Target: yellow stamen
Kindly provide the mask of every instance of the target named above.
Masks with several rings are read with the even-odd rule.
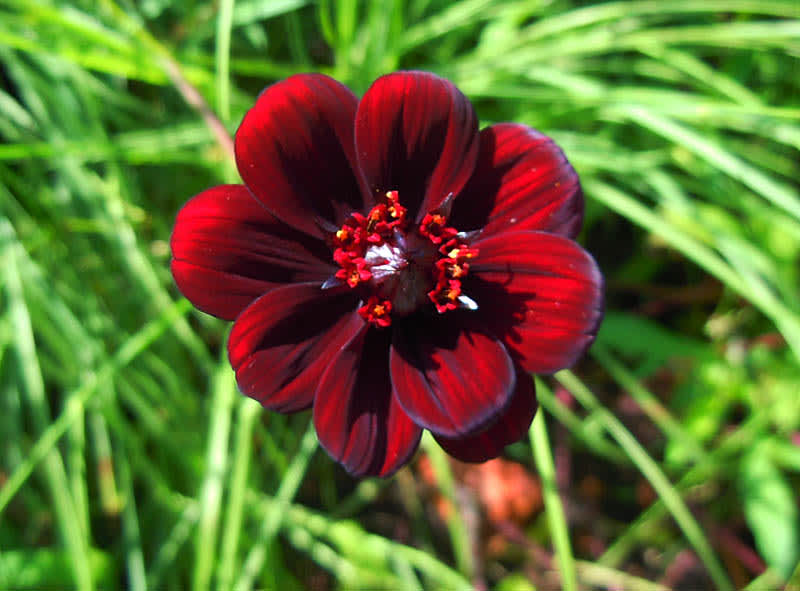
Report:
[[[462,267],[459,265],[452,265],[450,268],[450,274],[452,278],[458,278],[464,275],[464,271]]]

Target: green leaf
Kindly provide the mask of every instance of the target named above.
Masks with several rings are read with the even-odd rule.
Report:
[[[496,587],[496,591],[535,591],[536,588],[531,581],[526,578],[523,574],[515,573],[505,577],[499,581]]]
[[[0,588],[11,589],[59,588],[64,589],[73,588],[74,584],[69,554],[63,551],[49,548],[34,549],[4,550],[0,559]],[[117,581],[118,574],[112,556],[99,550],[89,549],[89,563],[93,581],[101,588],[112,588]]]
[[[693,359],[708,357],[709,351],[702,342],[675,333],[648,319],[627,314],[609,311],[606,314],[596,341],[622,353],[642,359],[642,365],[636,373],[640,377],[645,377],[669,360],[678,357]],[[636,338],[630,337],[636,334]]]
[[[798,533],[798,514],[791,486],[771,461],[765,444],[759,444],[743,461],[739,475],[739,493],[742,499],[745,517],[754,537],[758,551],[770,566],[787,579],[791,574],[800,554],[800,537]]]

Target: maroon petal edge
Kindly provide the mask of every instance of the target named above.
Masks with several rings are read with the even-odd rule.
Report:
[[[481,236],[486,237],[499,232],[530,230],[543,231],[574,238],[580,230],[583,218],[584,202],[578,176],[560,148],[550,138],[527,126],[510,123],[501,123],[482,129],[480,136],[480,151],[473,175],[453,206],[452,224],[461,230],[483,228]]]
[[[172,253],[171,270],[179,290],[201,311],[232,321],[254,300],[273,288],[288,283],[325,280],[332,272],[332,266],[325,261],[330,255],[324,243],[290,228],[266,211],[242,185],[222,185],[207,190],[190,199],[178,213],[170,243]]]
[[[354,123],[357,99],[348,88],[330,77],[319,74],[298,74],[267,87],[244,118],[235,136],[236,160],[240,175],[251,192],[271,213],[291,226],[314,236],[323,237],[316,218],[338,225],[352,210],[362,210],[367,206],[362,199],[363,191],[359,188],[354,148]]]
[[[355,476],[390,476],[409,460],[418,446],[422,431],[405,413],[392,394],[389,372],[389,338],[387,332],[367,329],[366,325],[331,361],[317,388],[313,409],[313,419],[320,444],[332,458],[341,463],[349,473]]]
[[[479,434],[468,437],[456,439],[449,439],[435,434],[435,439],[446,452],[460,461],[478,463],[498,457],[506,446],[521,440],[527,433],[538,407],[533,379],[524,372],[517,370],[517,376],[516,387],[510,403],[502,415],[490,426]]]
[[[390,362],[391,377],[394,393],[403,409],[415,423],[445,437],[463,437],[482,429],[499,415],[509,402],[515,387],[515,373],[513,364],[502,343],[493,337],[450,322],[432,322],[426,318],[421,323],[408,322],[394,331]]]
[[[228,345],[229,359],[236,373],[237,382],[242,393],[257,400],[265,407],[280,412],[292,412],[306,408],[311,405],[318,382],[328,365],[341,348],[365,325],[355,311],[356,302],[352,294],[323,292],[318,284],[303,283],[276,288],[255,301],[237,318],[230,335]]]
[[[377,79],[367,91],[359,104],[356,116],[355,135],[357,156],[368,190],[374,196],[397,189],[402,204],[409,209],[409,216],[419,221],[424,214],[439,207],[449,194],[457,195],[470,178],[478,152],[478,135],[477,118],[470,102],[452,83],[431,73],[410,71],[392,73]]]
[[[571,366],[593,342],[603,316],[603,277],[593,258],[575,242],[560,236],[539,232],[518,232],[497,235],[473,244],[480,253],[473,263],[465,291],[480,305],[475,317],[503,341],[514,359],[528,372],[546,374]]]

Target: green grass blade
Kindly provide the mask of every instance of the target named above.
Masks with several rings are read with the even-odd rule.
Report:
[[[215,554],[218,538],[217,534],[221,512],[223,485],[228,458],[228,444],[232,411],[236,390],[230,366],[226,358],[218,367],[213,379],[209,420],[206,462],[206,475],[199,493],[200,517],[193,575],[193,589],[200,591],[211,588],[211,576],[216,563]]]
[[[346,537],[352,538],[356,533],[358,537],[358,547],[364,549],[371,554],[380,555],[384,560],[388,560],[394,555],[398,555],[405,559],[415,568],[435,582],[435,588],[462,590],[472,589],[472,585],[469,580],[452,568],[438,559],[431,553],[403,544],[391,540],[381,536],[365,532],[354,522],[345,520],[334,520],[325,515],[319,514],[299,505],[291,505],[286,512],[285,528],[302,528],[315,536],[334,541]],[[268,509],[276,504],[275,499],[261,499],[267,504]]]
[[[628,370],[604,347],[596,343],[591,350],[591,354],[606,370],[636,401],[645,413],[661,430],[668,438],[677,441],[686,446],[696,461],[709,461],[708,456],[702,446],[670,413],[657,399],[652,393],[648,391],[632,373]]]
[[[275,537],[282,522],[285,517],[284,512],[294,497],[308,467],[309,462],[318,446],[313,421],[308,427],[301,441],[299,450],[284,474],[275,497],[275,503],[270,508],[262,524],[257,541],[249,552],[235,586],[236,591],[248,591],[252,588],[253,583],[260,572],[266,558],[266,554]]]
[[[85,405],[96,392],[99,382],[109,378],[125,366],[160,337],[172,326],[176,319],[188,313],[191,309],[191,304],[185,300],[180,300],[130,338],[120,347],[115,356],[100,369],[94,378],[89,380],[68,396],[64,411],[48,425],[32,448],[27,458],[9,477],[0,492],[0,515],[4,511],[10,501],[19,490],[35,468],[55,446],[59,440],[83,411]]]
[[[472,558],[471,537],[464,520],[456,492],[456,487],[449,463],[448,457],[435,441],[428,431],[424,433],[421,445],[430,459],[438,487],[442,494],[449,502],[452,508],[446,520],[456,564],[459,572],[468,578],[472,575],[474,567]]]
[[[134,493],[133,481],[128,460],[125,453],[117,453],[117,465],[119,469],[119,476],[124,502],[122,512],[122,518],[123,542],[125,551],[128,587],[133,591],[143,591],[147,590],[144,556],[141,543],[141,531]]]
[[[575,563],[570,542],[568,524],[555,479],[555,469],[546,429],[544,412],[540,409],[534,418],[530,431],[530,437],[535,463],[541,479],[546,515],[561,577],[562,588],[566,591],[574,591],[578,589]]]
[[[241,397],[238,404],[236,428],[236,441],[234,449],[227,508],[217,577],[219,590],[230,590],[234,581],[234,574],[238,569],[237,556],[244,512],[247,479],[252,453],[252,442],[254,426],[263,409],[256,401],[247,397]]]
[[[191,500],[182,511],[177,522],[164,542],[159,548],[147,575],[147,586],[151,589],[158,589],[163,587],[162,580],[169,569],[174,565],[180,550],[187,542],[197,524],[200,514],[200,509],[196,501]]]
[[[216,51],[216,78],[217,100],[217,110],[224,123],[230,119],[230,46],[235,0],[221,0],[217,20]]]
[[[616,188],[595,179],[582,182],[587,194],[633,222],[660,236],[672,246],[697,263],[741,295],[749,299],[769,317],[782,332],[798,359],[800,359],[800,318],[771,292],[743,279],[731,266],[713,251],[677,228],[635,199]]]
[[[800,220],[800,197],[788,187],[778,183],[712,141],[707,139],[685,127],[680,125],[645,108],[630,107],[623,110],[631,119],[639,124],[687,149],[744,184],[767,200],[796,218]]]
[[[0,217],[0,252],[2,256],[3,277],[9,305],[8,312],[15,336],[15,349],[17,354],[21,388],[27,398],[34,424],[41,440],[49,429],[50,419],[43,378],[38,360],[31,321],[24,298],[22,284],[18,270],[19,246],[15,239],[14,232],[7,220]],[[87,536],[88,532],[81,526],[73,499],[70,494],[70,487],[62,458],[58,450],[50,448],[40,456],[44,463],[44,475],[53,504],[55,515],[62,540],[68,552],[77,588],[86,591],[93,589]],[[35,464],[31,460],[35,453],[32,449],[30,454],[16,470],[15,474],[27,468],[29,474]],[[0,498],[5,497],[11,478],[0,491]],[[76,420],[84,414],[78,411],[75,415]],[[0,509],[6,504],[0,500]]]
[[[550,414],[570,431],[574,436],[585,444],[594,453],[604,457],[615,463],[624,463],[629,460],[624,453],[615,443],[604,438],[602,432],[597,429],[587,428],[587,425],[591,425],[592,421],[588,420],[582,420],[552,393],[542,380],[538,380],[536,387],[537,402]]]
[[[588,388],[571,371],[565,370],[556,374],[556,379],[563,385],[588,409],[597,413],[607,430],[618,442],[641,472],[646,477],[669,510],[706,567],[716,587],[722,591],[733,591],[734,587],[725,570],[719,562],[702,529],[692,515],[678,492],[657,464],[635,438],[613,414],[603,407]]]
[[[595,563],[586,561],[576,561],[577,572],[582,583],[589,585],[593,588],[600,587],[610,589],[614,588],[641,591],[670,591],[669,588],[659,583],[654,583],[643,578],[631,575],[630,574]]]

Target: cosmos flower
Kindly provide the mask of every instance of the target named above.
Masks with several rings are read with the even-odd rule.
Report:
[[[180,291],[200,310],[235,322],[227,346],[240,390],[271,410],[288,413],[310,408],[321,446],[353,475],[388,476],[409,461],[425,428],[454,458],[480,462],[500,454],[504,446],[524,437],[537,407],[531,373],[551,373],[573,364],[593,341],[602,317],[602,277],[592,257],[573,241],[582,224],[583,202],[577,175],[553,140],[521,124],[497,124],[480,131],[471,102],[450,82],[426,72],[397,72],[377,79],[360,100],[341,83],[320,74],[296,75],[266,88],[235,134],[236,161],[244,184],[216,186],[192,198],[179,212],[171,240],[172,272]]]

